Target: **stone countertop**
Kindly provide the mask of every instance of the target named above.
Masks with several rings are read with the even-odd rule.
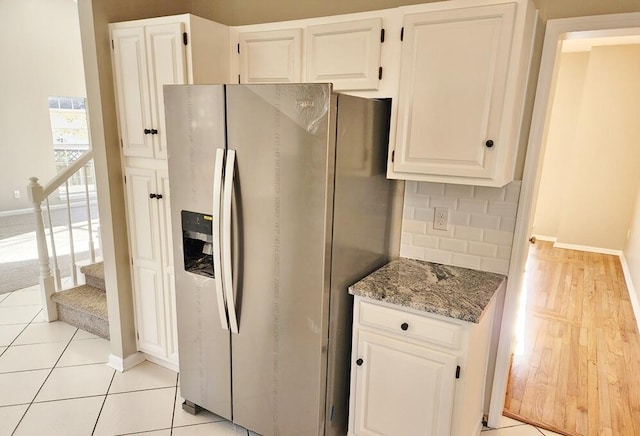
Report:
[[[504,275],[404,258],[400,258],[392,261],[348,288],[350,294],[394,304],[469,322],[478,323],[484,310],[491,300],[495,292],[506,279]]]

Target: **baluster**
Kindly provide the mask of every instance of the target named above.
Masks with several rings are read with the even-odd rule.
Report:
[[[50,241],[52,253],[53,267],[53,274],[55,281],[55,290],[58,291],[62,289],[61,280],[56,247],[54,235],[54,228],[52,224],[51,211],[49,202],[48,197],[45,199]]]
[[[89,247],[90,260],[92,264],[95,263],[95,250],[93,241],[92,220],[90,205],[89,190],[88,182],[89,182],[87,170],[87,166],[84,166],[83,168],[85,191],[85,197],[87,217],[88,241]]]
[[[33,205],[36,227],[36,235],[38,252],[39,268],[39,280],[44,318],[48,321],[53,321],[58,318],[57,307],[56,303],[51,300],[51,297],[55,291],[54,279],[49,266],[49,261],[44,224],[42,213],[41,205],[44,195],[43,187],[39,184],[37,177],[31,177],[29,185],[27,187],[29,198]]]
[[[78,284],[77,277],[75,257],[75,252],[73,236],[72,222],[70,200],[69,185],[68,178],[65,182],[66,195],[67,211],[68,224],[69,240],[69,244],[71,267],[71,272],[73,284],[75,287]]]

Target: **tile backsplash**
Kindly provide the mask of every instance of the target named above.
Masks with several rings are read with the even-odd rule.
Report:
[[[517,181],[499,188],[407,181],[405,190],[400,256],[410,258],[504,274],[508,273],[521,182]],[[447,230],[437,230],[433,228],[434,214],[434,207],[447,207],[449,215]]]

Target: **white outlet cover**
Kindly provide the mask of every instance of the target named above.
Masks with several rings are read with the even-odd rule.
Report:
[[[444,207],[434,207],[434,219],[433,228],[436,230],[447,230],[448,224],[448,208]]]

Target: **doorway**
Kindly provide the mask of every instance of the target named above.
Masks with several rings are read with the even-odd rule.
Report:
[[[640,34],[637,25],[640,21],[640,14],[620,14],[620,15],[588,17],[558,20],[550,20],[547,24],[541,68],[538,84],[531,132],[527,154],[521,199],[519,207],[511,266],[509,274],[510,278],[505,303],[504,314],[489,417],[489,426],[496,422],[502,414],[513,345],[513,328],[516,324],[517,311],[520,301],[521,291],[529,249],[528,240],[533,224],[543,165],[544,144],[549,133],[554,87],[558,79],[558,62],[561,44],[564,40],[635,34]],[[597,246],[593,241],[582,245],[573,241],[573,245]],[[559,207],[563,208],[566,204],[562,201]],[[608,149],[603,142],[603,150]]]

